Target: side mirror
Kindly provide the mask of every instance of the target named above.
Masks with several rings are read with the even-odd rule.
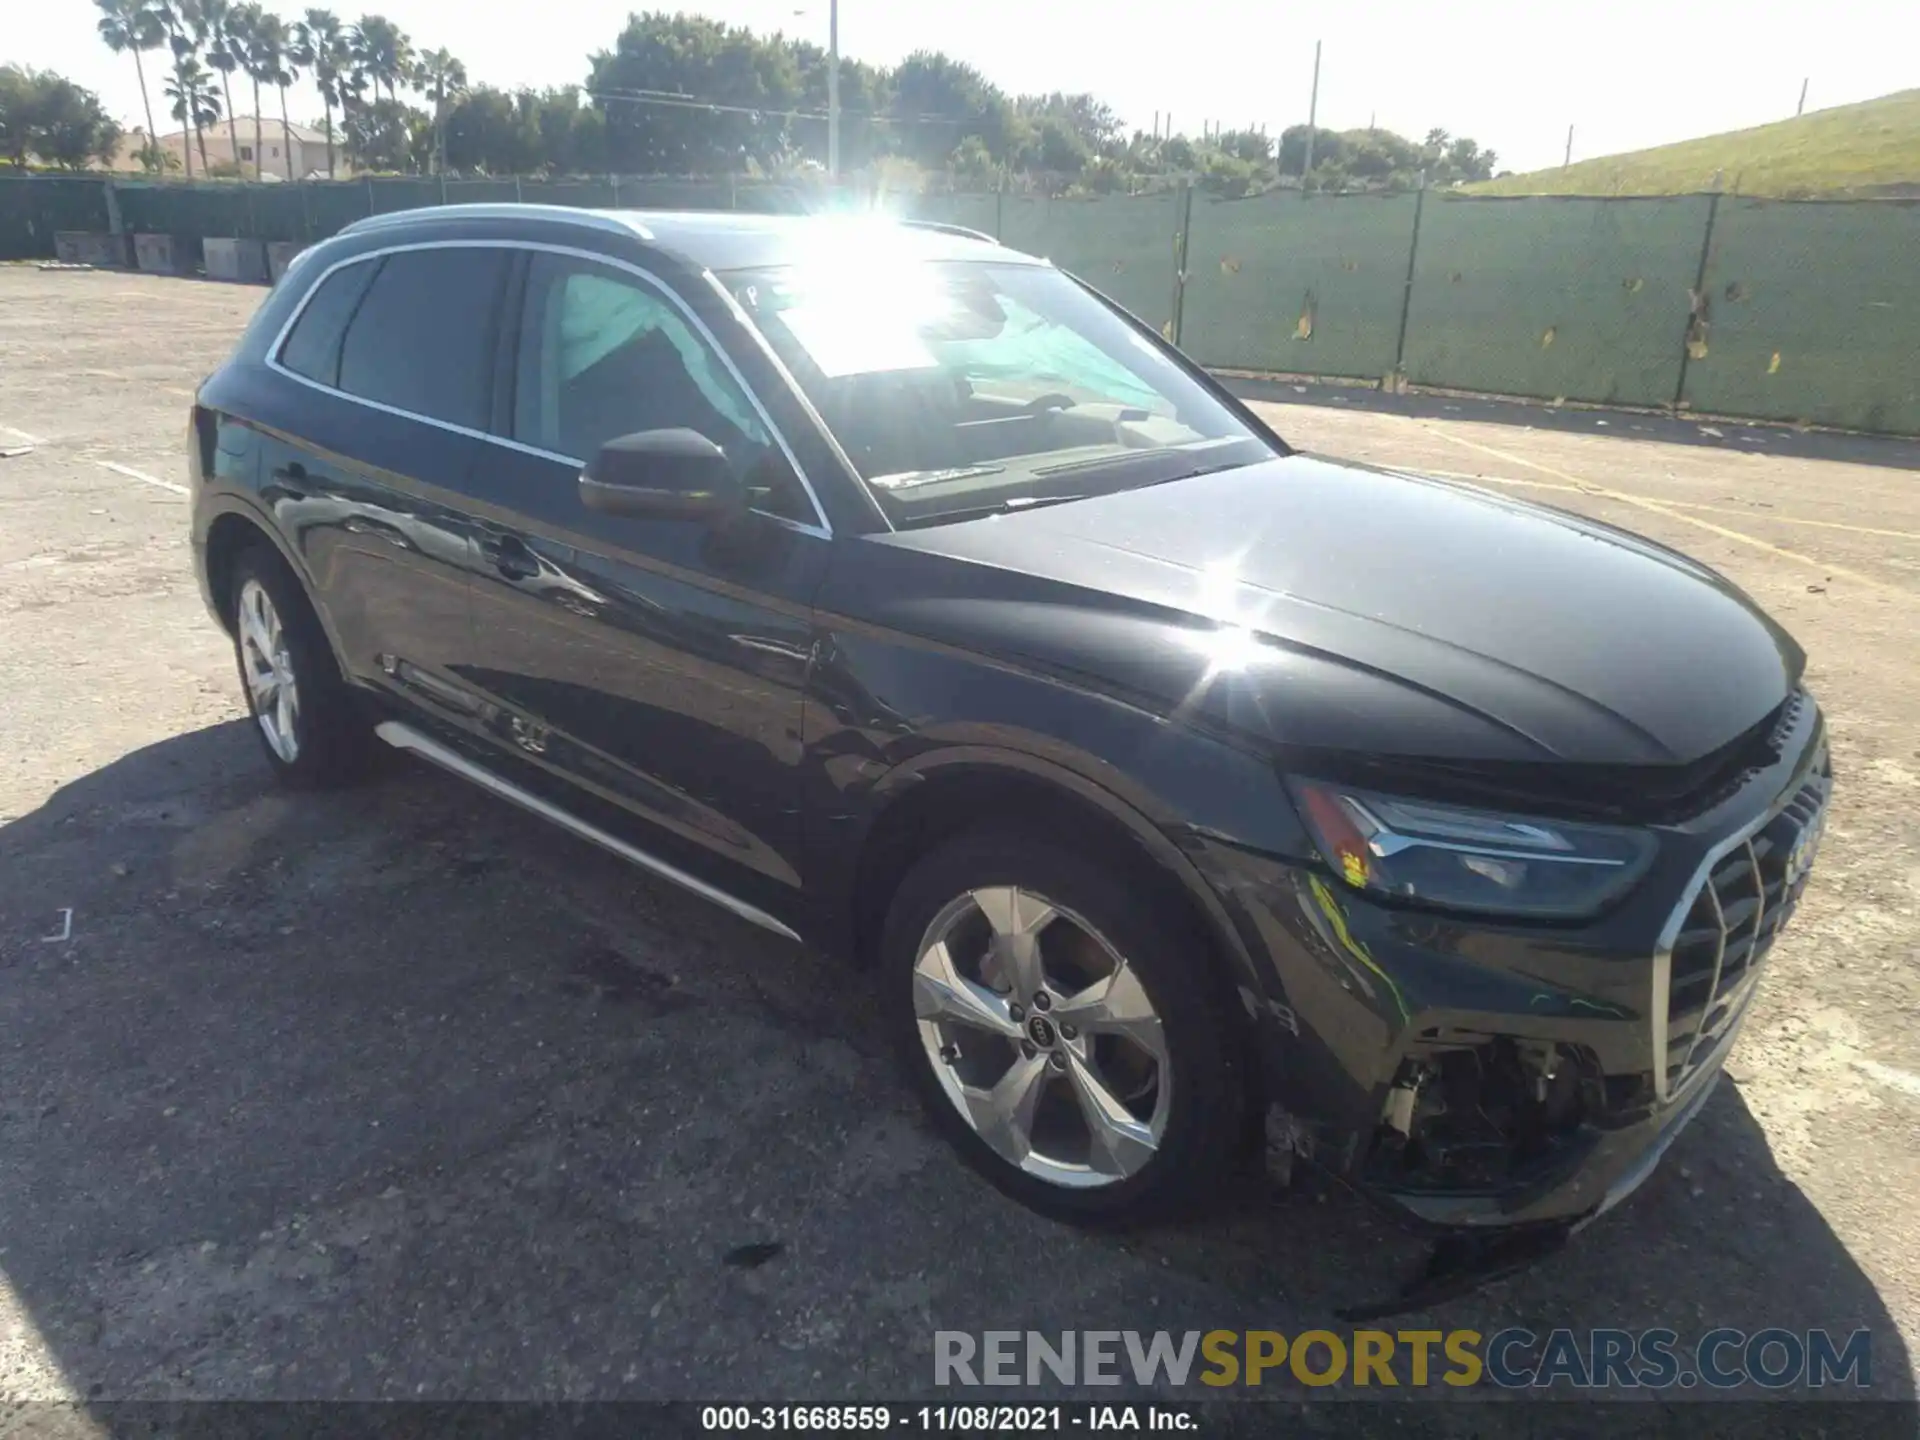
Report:
[[[708,438],[691,429],[675,428],[639,432],[616,438],[604,444],[582,473],[578,485],[583,506],[593,511],[641,518],[714,521],[740,508],[745,494],[724,452]]]

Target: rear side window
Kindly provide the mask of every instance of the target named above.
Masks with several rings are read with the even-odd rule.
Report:
[[[484,429],[490,408],[494,337],[499,298],[509,265],[508,252],[498,248],[453,248],[398,252],[387,257],[349,323],[340,355],[337,386],[347,393],[414,414],[476,430]]]
[[[307,301],[278,355],[279,364],[299,375],[331,387],[337,386],[342,339],[381,263],[376,259],[346,265],[326,277]]]

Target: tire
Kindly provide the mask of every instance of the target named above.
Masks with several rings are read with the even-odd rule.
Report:
[[[282,783],[301,789],[329,788],[350,783],[365,774],[372,750],[370,727],[343,678],[331,646],[301,585],[279,556],[256,545],[235,558],[228,606],[237,666],[253,727],[271,768]]]
[[[1108,867],[1057,844],[996,829],[965,834],[925,856],[903,879],[890,905],[878,956],[888,1018],[909,1075],[933,1123],[968,1163],[1001,1190],[1041,1214],[1079,1224],[1132,1223],[1196,1211],[1224,1192],[1243,1140],[1249,1108],[1245,1048],[1215,962],[1166,893],[1142,884],[1133,866]],[[1037,958],[1046,999],[1017,1004],[1020,993],[1037,994],[1024,952]],[[929,946],[944,936],[945,968]],[[1086,1001],[1104,994],[1105,1015]],[[1158,1025],[1140,1019],[1143,1000]],[[1027,1119],[1023,1157],[1018,1121]],[[1094,1126],[1096,1113],[1120,1122]]]

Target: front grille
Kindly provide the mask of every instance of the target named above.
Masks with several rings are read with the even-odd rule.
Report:
[[[1673,1094],[1719,1054],[1750,999],[1765,955],[1793,912],[1804,889],[1831,784],[1824,756],[1804,785],[1761,826],[1715,859],[1691,902],[1671,948],[1665,1034],[1666,1093]]]

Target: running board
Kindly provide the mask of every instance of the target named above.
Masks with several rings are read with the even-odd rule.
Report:
[[[787,938],[800,942],[798,933],[764,911],[624,841],[477,764],[408,725],[397,721],[387,721],[376,726],[377,737],[392,747],[416,755],[632,863],[686,889],[760,927]]]

